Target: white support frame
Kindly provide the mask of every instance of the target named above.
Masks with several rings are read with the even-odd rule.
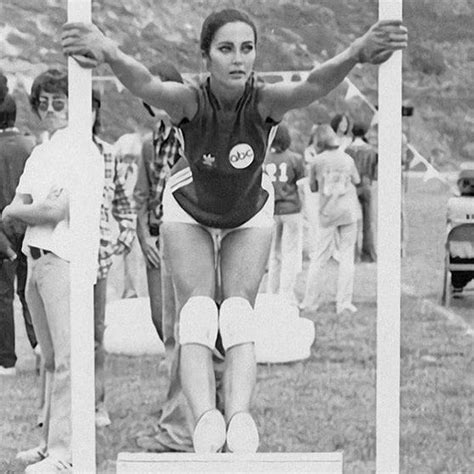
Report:
[[[376,472],[399,472],[400,397],[400,297],[401,173],[400,169],[401,149],[401,52],[396,52],[393,57],[379,68],[379,151],[378,272],[377,317],[376,456]],[[72,422],[73,434],[72,443],[74,472],[95,472],[94,365],[92,286],[81,283],[84,272],[81,257],[81,242],[78,238],[75,242],[75,254],[71,262],[71,308]],[[91,138],[91,71],[80,68],[71,57],[68,61],[69,73],[69,124],[80,137]],[[89,22],[91,18],[91,0],[68,0],[68,20]],[[379,0],[379,19],[402,19],[402,0]],[[87,216],[82,215],[80,203],[71,202],[71,227],[73,235]]]
[[[86,208],[81,202],[77,202],[76,194],[71,192],[70,213],[70,227],[74,242],[70,268],[71,298],[70,302],[71,322],[71,393],[72,415],[72,456],[74,473],[94,473],[96,469],[95,462],[96,445],[95,440],[95,400],[94,377],[94,334],[93,291],[91,283],[83,278],[88,272],[85,266],[88,261],[81,257],[87,253],[88,244],[80,229],[87,228],[84,224],[89,217],[85,212]],[[74,163],[78,167],[75,171],[80,173],[82,180],[86,182],[88,170],[81,167],[81,158],[78,144],[91,139],[92,131],[92,101],[91,92],[92,78],[91,71],[82,68],[70,57],[68,61],[69,103],[69,126],[74,132],[75,139],[71,146],[71,153],[77,153]],[[68,0],[68,21],[91,22],[91,0]]]
[[[378,250],[377,329],[376,358],[377,362],[376,377],[376,473],[399,472],[400,406],[400,327],[401,227],[401,185],[402,97],[402,54],[399,50],[385,63],[379,67],[378,97],[379,111],[379,126],[378,225]],[[379,0],[379,19],[402,19],[402,0]]]

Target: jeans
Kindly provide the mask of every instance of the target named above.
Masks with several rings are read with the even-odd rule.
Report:
[[[12,367],[16,364],[15,343],[14,310],[13,302],[14,300],[14,280],[16,274],[17,280],[17,293],[22,304],[23,316],[27,335],[32,348],[37,345],[37,341],[32,322],[31,317],[25,297],[25,289],[27,273],[27,263],[26,258],[23,254],[19,253],[16,261],[12,262],[8,260],[0,260],[0,366],[7,367]]]
[[[137,239],[133,240],[131,250],[127,253],[123,254],[124,284],[122,298],[133,298],[138,296],[139,292],[138,276],[140,272],[140,266],[143,262],[141,250]]]
[[[357,188],[358,198],[361,206],[362,214],[362,244],[360,254],[360,258],[362,261],[375,262],[377,257],[374,240],[372,220],[372,190],[370,184],[364,184]]]
[[[31,313],[34,326],[41,349],[46,375],[51,383],[51,398],[47,407],[43,428],[44,443],[47,447],[48,453],[66,462],[71,462],[71,393],[70,360],[71,345],[70,340],[70,276],[69,263],[50,252],[36,260],[28,259],[28,277],[26,287],[26,297]]]
[[[95,400],[96,406],[105,401],[105,357],[106,355],[104,345],[105,317],[106,305],[107,277],[96,280],[94,287],[94,333],[95,365]]]
[[[303,306],[310,308],[316,307],[319,303],[321,288],[321,277],[325,266],[333,254],[335,239],[338,238],[339,247],[339,262],[337,286],[336,303],[338,312],[348,305],[352,303],[354,276],[355,269],[354,258],[354,251],[357,235],[357,223],[354,222],[346,225],[326,227],[321,226],[318,234],[316,251],[312,254],[308,272]]]
[[[161,260],[159,268],[147,266],[147,278],[151,309],[152,320],[159,336],[165,344],[167,362],[170,366],[170,383],[157,425],[155,437],[162,445],[172,451],[193,452],[192,440],[193,424],[193,418],[185,396],[182,390],[179,374],[179,346],[176,342],[176,309],[173,285],[171,276],[167,270],[163,260]]]
[[[291,302],[295,302],[295,295],[294,291],[298,272],[301,270],[301,264],[302,252],[301,248],[302,228],[302,222],[300,213],[295,214],[275,215],[274,220],[275,222],[269,262],[268,291],[273,294],[280,294]]]

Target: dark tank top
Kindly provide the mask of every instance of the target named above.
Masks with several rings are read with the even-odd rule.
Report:
[[[197,221],[206,226],[220,228],[233,228],[244,224],[261,210],[268,198],[268,192],[262,188],[262,166],[271,137],[276,129],[274,121],[262,119],[258,110],[259,92],[264,84],[252,75],[246,83],[245,90],[234,110],[228,111],[221,108],[210,90],[209,78],[196,87],[197,111],[192,120],[179,124],[184,140],[184,154],[174,166],[168,183],[175,198],[183,209]]]

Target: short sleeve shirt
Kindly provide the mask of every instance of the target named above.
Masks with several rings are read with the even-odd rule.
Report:
[[[356,190],[354,185],[359,183],[360,180],[359,175],[352,158],[340,149],[328,150],[318,155],[311,169],[310,180],[317,179],[320,196],[320,224],[325,227],[344,225],[352,223],[357,221],[360,215],[360,210]]]
[[[297,182],[304,177],[305,171],[302,157],[291,151],[287,150],[281,153],[276,153],[271,150],[268,154],[266,158],[264,167],[273,184],[275,197],[275,214],[278,215],[299,213],[301,209],[301,204],[299,196]]]
[[[103,172],[103,160],[97,147],[92,141],[80,145],[74,142],[75,133],[67,128],[56,131],[51,139],[36,147],[27,161],[17,189],[17,193],[31,195],[34,203],[45,199],[53,186],[65,189],[69,192],[71,201],[81,202],[88,219],[82,223],[81,233],[88,241],[87,254],[83,257],[89,261],[90,277],[94,282],[97,271],[97,259],[99,246],[100,210],[104,183]],[[28,226],[25,235],[23,246],[23,252],[28,255],[28,246],[35,246],[52,252],[65,260],[70,261],[73,253],[74,237],[70,232],[69,219],[64,219],[55,226],[45,225]]]

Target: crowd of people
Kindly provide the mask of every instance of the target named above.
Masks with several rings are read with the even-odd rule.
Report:
[[[69,298],[71,247],[68,206],[73,197],[84,202],[90,212],[87,234],[96,241],[89,281],[94,286],[96,425],[103,428],[111,423],[105,404],[103,335],[108,274],[114,255],[129,254],[136,235],[146,267],[151,313],[157,335],[165,345],[171,384],[158,422],[157,451],[176,451],[254,453],[259,447],[259,433],[250,409],[256,381],[254,304],[264,275],[268,268],[268,290],[305,309],[315,309],[319,301],[319,279],[324,265],[333,255],[339,263],[336,311],[355,311],[352,300],[358,221],[363,223],[361,258],[375,260],[370,212],[370,187],[376,176],[376,153],[364,140],[365,128],[344,114],[316,127],[304,158],[291,150],[291,124],[283,124],[287,111],[307,106],[336,88],[357,63],[381,64],[395,51],[406,47],[406,28],[398,21],[379,21],[338,55],[311,70],[307,79],[295,84],[265,84],[254,71],[258,35],[255,23],[247,13],[229,8],[212,13],[204,21],[200,38],[200,49],[208,74],[197,82],[185,83],[173,63],[158,63],[149,69],[125,53],[93,24],[65,24],[61,39],[63,51],[85,68],[105,63],[157,121],[154,130],[144,136],[126,135],[113,147],[99,138],[101,96],[93,90],[93,140],[79,150],[94,179],[81,182],[68,158],[69,135],[67,72],[50,68],[34,79],[29,103],[48,136],[39,146],[15,129],[15,103],[2,77],[2,104],[0,110],[1,219],[0,237],[2,298],[0,364],[4,374],[14,373],[13,279],[18,272],[18,293],[22,299],[25,264],[28,272],[24,318],[32,347],[36,347],[36,333],[46,374],[44,435],[39,446],[18,453],[18,458],[29,465],[26,472],[63,472],[72,468],[71,446],[70,345]],[[296,278],[302,264],[303,209],[315,203],[310,226],[313,244],[304,301],[298,302],[295,293]],[[305,203],[305,179],[317,198]],[[110,225],[112,218],[118,222],[118,239],[112,236]],[[132,283],[122,296],[137,296]]]

